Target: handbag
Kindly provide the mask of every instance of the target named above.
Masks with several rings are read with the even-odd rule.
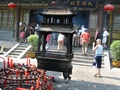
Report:
[[[97,60],[93,59],[92,64],[92,66],[96,66],[96,61]]]

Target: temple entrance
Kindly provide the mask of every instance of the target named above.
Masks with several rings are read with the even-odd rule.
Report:
[[[89,11],[78,11],[76,17],[73,18],[73,24],[75,25],[79,25],[80,26],[84,25],[85,28],[88,28],[89,18]]]
[[[40,25],[40,24],[42,20],[42,17],[39,13],[43,10],[31,10],[30,13],[29,24],[34,24],[32,23],[36,24]]]

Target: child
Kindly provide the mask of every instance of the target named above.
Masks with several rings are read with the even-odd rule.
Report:
[[[21,30],[20,36],[21,42],[24,42],[25,34],[24,30]]]

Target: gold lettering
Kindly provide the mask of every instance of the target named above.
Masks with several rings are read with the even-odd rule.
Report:
[[[75,2],[71,1],[70,4],[71,5],[75,5]]]
[[[88,6],[92,6],[94,5],[90,2],[88,2]]]
[[[78,0],[76,2],[77,6],[81,5],[80,4],[80,1]]]
[[[85,1],[81,3],[83,4],[81,5],[86,6],[86,2]]]

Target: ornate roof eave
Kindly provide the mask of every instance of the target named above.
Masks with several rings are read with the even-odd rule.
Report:
[[[46,16],[74,16],[76,14],[46,14],[42,13],[39,15]]]
[[[53,6],[55,7],[51,6],[53,7],[48,7],[47,9],[40,13],[40,15],[48,16],[46,15],[53,16],[53,15],[56,16],[74,16],[75,14],[74,13],[70,11],[69,7],[62,7],[56,6],[58,7]]]

